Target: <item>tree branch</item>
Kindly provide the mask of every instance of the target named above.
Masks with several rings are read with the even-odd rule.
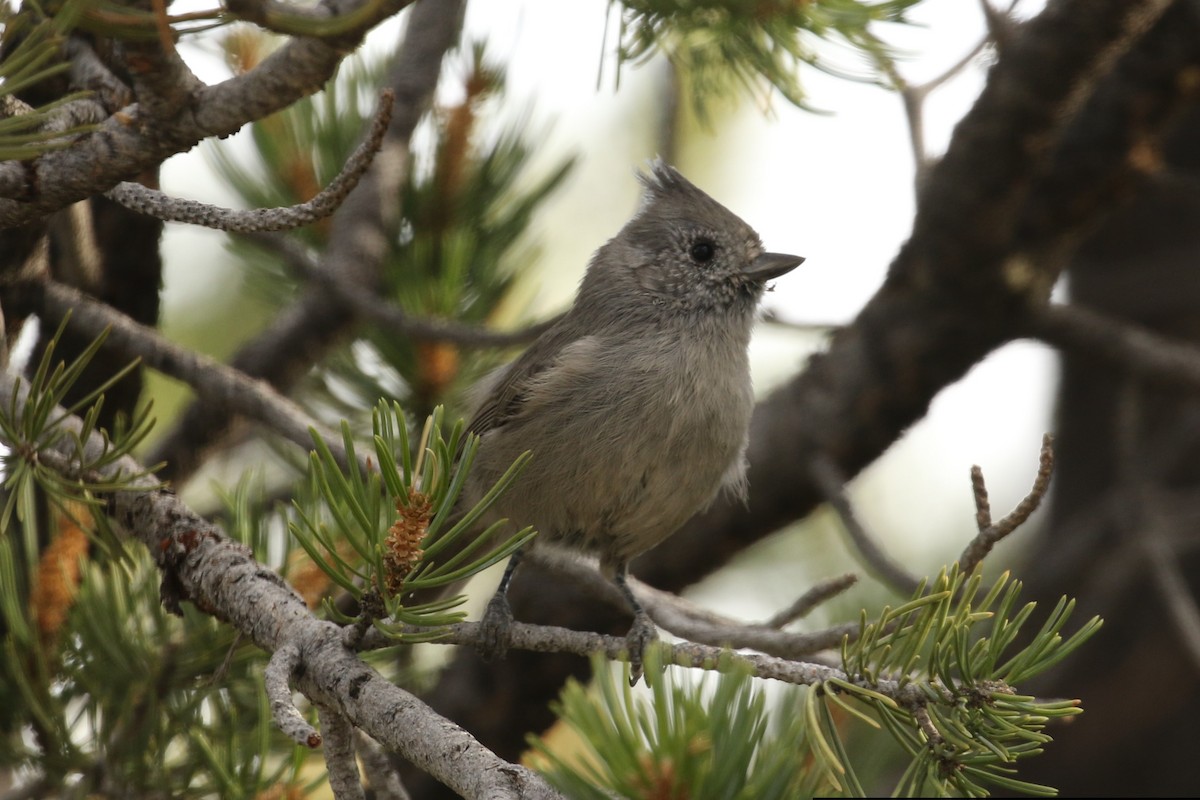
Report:
[[[1194,344],[1175,341],[1126,320],[1117,318],[1077,305],[1049,305],[1032,313],[1024,330],[1025,334],[1056,347],[1103,359],[1119,369],[1142,379],[1193,390],[1200,388],[1200,350]]]
[[[12,227],[33,220],[95,194],[102,194],[132,175],[158,166],[167,157],[188,150],[205,138],[229,136],[247,123],[282,109],[319,90],[369,29],[403,9],[412,0],[326,0],[322,7],[330,15],[348,14],[362,8],[361,21],[353,30],[335,39],[292,38],[252,70],[212,86],[164,85],[155,80],[152,69],[140,72],[146,89],[165,103],[146,97],[107,118],[96,132],[83,136],[69,148],[49,152],[32,162],[0,162],[0,186],[6,199],[0,199],[0,227]],[[183,74],[173,68],[169,73],[182,81]]]
[[[363,788],[356,756],[355,731],[345,716],[332,707],[318,704],[318,713],[325,736],[324,753],[330,787],[336,800],[366,800],[366,795]]]
[[[6,292],[7,304],[40,315],[49,325],[57,325],[69,317],[68,328],[86,339],[94,339],[106,333],[105,348],[123,353],[128,360],[140,359],[144,364],[191,385],[201,397],[224,403],[239,413],[257,421],[307,452],[313,444],[310,429],[314,429],[326,442],[341,468],[350,469],[350,461],[341,436],[314,419],[295,403],[272,390],[269,386],[207,356],[181,347],[167,340],[153,328],[140,324],[109,306],[93,299],[75,289],[53,281],[11,285]],[[359,457],[356,467],[365,472],[371,470],[364,457]]]
[[[305,203],[287,207],[245,210],[234,210],[195,201],[173,198],[163,193],[132,182],[122,182],[104,195],[129,209],[161,220],[190,223],[217,230],[245,232],[290,230],[310,224],[335,212],[358,183],[377,153],[390,120],[394,94],[386,88],[381,92],[379,106],[367,137],[356,149],[330,184]]]
[[[1043,437],[1039,458],[1039,466],[1032,489],[1011,512],[995,523],[990,522],[990,509],[987,503],[987,493],[980,468],[976,466],[972,468],[972,480],[977,509],[976,519],[980,530],[959,556],[958,561],[961,571],[969,575],[991,551],[996,544],[1024,524],[1041,503],[1048,492],[1054,464],[1053,447],[1053,437],[1047,433]]]
[[[329,290],[360,317],[398,336],[419,340],[451,342],[467,348],[488,348],[512,346],[531,342],[560,319],[561,314],[513,331],[498,331],[449,319],[413,316],[398,305],[383,298],[378,294],[319,263],[294,239],[267,233],[252,233],[242,236],[245,240],[284,258],[288,266],[301,276]]]
[[[883,552],[859,521],[844,491],[845,478],[828,456],[821,454],[816,457],[810,467],[810,474],[831,507],[835,510],[855,547],[867,567],[885,582],[893,591],[906,596],[913,594],[917,588],[919,581]]]

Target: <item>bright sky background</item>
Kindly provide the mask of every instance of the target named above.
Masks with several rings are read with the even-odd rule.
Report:
[[[878,87],[848,82],[805,68],[801,74],[813,106],[831,112],[822,116],[795,109],[776,96],[767,104],[750,102],[721,120],[714,132],[687,139],[676,164],[687,176],[756,227],[768,249],[807,256],[805,265],[779,281],[767,304],[792,322],[847,323],[881,283],[888,265],[910,230],[913,212],[913,162],[900,98]],[[492,57],[508,65],[509,93],[503,114],[527,118],[545,167],[574,152],[580,161],[567,186],[552,199],[537,225],[545,247],[541,274],[530,290],[532,307],[553,310],[568,303],[590,254],[619,228],[637,206],[636,170],[655,154],[655,88],[661,64],[626,70],[614,89],[612,43],[603,41],[606,0],[493,0],[469,4],[467,37],[487,40]],[[984,466],[996,511],[1002,514],[1026,492],[1035,474],[1041,433],[1050,428],[1054,359],[1040,345],[1017,343],[994,355],[938,398],[930,415],[852,485],[862,520],[892,554],[921,571],[939,566],[969,538],[973,521],[968,474],[971,464]],[[969,52],[984,34],[979,4],[965,0],[928,0],[911,13],[918,26],[885,30],[885,36],[909,56],[900,68],[912,84],[930,79]],[[171,225],[167,238],[166,314],[178,311],[213,284],[237,278],[210,264],[198,269],[195,254],[221,247],[219,234]],[[794,373],[822,336],[763,324],[752,352],[759,391]],[[986,56],[936,92],[926,104],[926,144],[935,154],[943,151],[954,125],[973,101],[983,83]],[[177,195],[221,203],[199,150],[168,161],[162,178],[165,191]],[[188,59],[207,81],[220,80],[223,67],[215,56],[187,52]],[[373,33],[371,43],[383,47],[395,40],[394,26]],[[1031,0],[1020,7],[1026,16],[1042,3]]]

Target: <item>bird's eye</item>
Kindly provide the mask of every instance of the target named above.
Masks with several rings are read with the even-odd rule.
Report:
[[[697,263],[702,264],[707,263],[715,257],[716,251],[716,245],[709,239],[703,238],[697,240],[692,244],[689,252],[692,259]]]

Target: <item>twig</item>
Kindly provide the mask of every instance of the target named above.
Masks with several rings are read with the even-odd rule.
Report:
[[[851,572],[841,575],[824,579],[813,586],[804,593],[790,606],[762,623],[766,628],[780,628],[807,615],[817,606],[845,591],[857,583],[859,577]]]
[[[334,708],[324,704],[316,704],[324,736],[323,754],[325,759],[330,788],[336,800],[365,800],[365,795],[356,758],[354,729],[345,716]]]
[[[1195,345],[1182,343],[1157,334],[1144,327],[1077,305],[1050,305],[1035,311],[1025,326],[1024,334],[1062,349],[1069,349],[1103,359],[1143,379],[1152,379],[1157,383],[1182,386],[1191,389],[1200,388],[1200,350]]]
[[[294,741],[303,746],[313,749],[322,746],[322,735],[303,718],[292,699],[291,678],[300,662],[300,651],[295,643],[287,643],[273,653],[264,672],[264,687],[270,703],[273,718],[282,732]]]
[[[261,118],[286,107],[322,87],[364,33],[410,4],[412,0],[328,0],[321,9],[354,20],[353,28],[340,37],[326,41],[303,36],[289,40],[252,70],[211,86],[203,86],[190,75],[178,57],[166,58],[162,75],[178,83],[168,87],[153,68],[141,74],[139,80],[155,86],[150,103],[133,106],[128,114],[116,113],[106,119],[95,133],[78,139],[70,147],[46,153],[33,164],[6,162],[0,165],[0,195],[7,199],[0,199],[0,227],[15,227],[109,189],[128,177],[153,168],[172,155],[186,151],[205,138],[233,134],[250,121]],[[156,117],[155,113],[167,113],[183,98],[188,102],[187,113]],[[31,196],[24,196],[33,187]]]
[[[1016,24],[1012,15],[1021,0],[1011,0],[1008,7],[1005,11],[999,11],[987,0],[980,0],[981,9],[991,40],[998,50],[1002,50],[1011,40]]]
[[[1140,534],[1144,539],[1143,544],[1154,578],[1154,583],[1174,625],[1184,649],[1190,658],[1195,669],[1200,673],[1200,608],[1178,563],[1177,556],[1162,527],[1162,521],[1156,511],[1143,514],[1147,522]]]
[[[838,513],[849,536],[868,567],[896,592],[910,596],[918,587],[918,580],[893,561],[881,550],[858,520],[844,491],[844,477],[832,459],[827,454],[816,454],[809,466],[809,471],[816,485],[832,508]]]
[[[845,326],[841,323],[797,322],[781,317],[775,310],[767,309],[761,314],[761,322],[801,332],[821,334],[835,332]]]
[[[732,652],[728,646],[687,642],[669,643],[660,641],[654,646],[661,647],[662,664],[721,671],[735,665],[746,668],[752,676],[796,685],[815,686],[834,678],[858,685],[866,685],[860,677],[850,675],[837,666],[764,654]],[[628,644],[624,637],[567,629],[562,627],[514,622],[510,629],[511,649],[535,652],[568,654],[584,657],[599,654],[611,661],[628,661]],[[479,622],[462,622],[436,629],[440,635],[435,643],[474,646],[482,636]],[[881,679],[869,687],[904,704],[927,698],[922,687],[911,682],[902,686],[895,680]],[[373,629],[363,641],[364,649],[394,646],[394,642]],[[426,633],[434,629],[413,628],[413,633]]]
[[[278,394],[267,385],[211,358],[171,343],[155,330],[140,324],[115,309],[63,284],[47,281],[10,288],[10,298],[21,288],[22,299],[34,306],[33,310],[54,326],[70,315],[69,327],[82,335],[93,338],[107,332],[106,346],[191,385],[201,397],[219,399],[235,411],[259,422],[306,451],[312,447],[311,428],[323,438],[342,469],[350,469],[350,463],[341,437],[314,419],[291,400]],[[366,458],[360,455],[356,466],[365,472],[370,470]]]
[[[930,745],[935,747],[944,743],[944,737],[937,728],[933,721],[926,705],[922,702],[909,705],[909,709],[915,720],[922,731],[925,735]]]
[[[767,624],[749,624],[709,611],[677,595],[654,588],[631,576],[626,581],[655,623],[675,635],[697,643],[734,648],[747,648],[783,658],[798,658],[840,646],[847,636],[852,641],[857,639],[861,627],[856,623],[841,624],[813,632],[789,632]],[[610,582],[604,579],[593,563],[535,547],[525,558],[568,576],[576,583],[617,608],[627,609],[626,601]],[[828,586],[820,589],[826,599],[851,584],[852,580],[831,593]]]
[[[926,149],[924,121],[924,102],[932,92],[963,70],[981,53],[988,43],[989,37],[985,36],[956,63],[939,75],[920,85],[911,85],[899,73],[890,60],[884,62],[883,67],[900,94],[909,128],[910,142],[914,160],[916,186],[920,187],[927,177],[932,161]]]
[[[1132,496],[1133,501],[1120,508],[1126,538],[1139,549],[1148,563],[1153,583],[1179,636],[1182,647],[1196,669],[1200,671],[1200,611],[1187,579],[1177,564],[1175,549],[1161,499],[1155,495],[1142,465],[1140,442],[1143,408],[1141,383],[1131,377],[1125,380],[1118,395],[1114,424],[1114,443],[1118,458],[1118,479]]]
[[[122,182],[104,195],[129,209],[165,221],[190,223],[213,229],[234,232],[283,231],[308,225],[333,213],[343,202],[372,163],[381,145],[390,120],[395,95],[389,88],[380,92],[379,105],[367,136],[345,163],[338,175],[309,201],[294,206],[248,210],[235,210],[195,201],[170,197],[162,192],[131,182]]]
[[[300,244],[291,238],[264,233],[248,233],[243,239],[284,258],[288,266],[304,277],[329,289],[360,316],[398,336],[420,340],[453,342],[464,347],[503,347],[531,342],[560,319],[562,314],[513,331],[496,331],[447,319],[413,316],[395,303],[386,300],[370,289],[317,262]]]
[[[1026,522],[1047,494],[1054,467],[1053,436],[1047,432],[1043,437],[1039,458],[1039,467],[1031,490],[1012,511],[997,522],[983,526],[958,558],[960,569],[964,574],[970,574],[988,554],[996,544]],[[990,518],[990,510],[987,505],[987,494],[980,468],[976,466],[972,470],[972,479],[977,506],[976,518],[978,523]],[[978,482],[974,479],[978,471]],[[983,506],[978,505],[982,500]]]
[[[982,532],[991,526],[992,519],[988,492],[981,467],[973,464],[970,473],[973,497],[976,510],[976,519],[977,531]]]

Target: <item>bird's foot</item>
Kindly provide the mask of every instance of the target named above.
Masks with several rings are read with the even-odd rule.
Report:
[[[645,612],[640,612],[635,615],[634,622],[626,636],[626,645],[629,655],[630,669],[629,686],[635,686],[643,675],[644,653],[646,647],[658,640],[657,628]]]
[[[481,620],[480,637],[475,648],[485,662],[505,658],[508,649],[513,615],[507,597],[501,593],[497,593],[490,601]]]

